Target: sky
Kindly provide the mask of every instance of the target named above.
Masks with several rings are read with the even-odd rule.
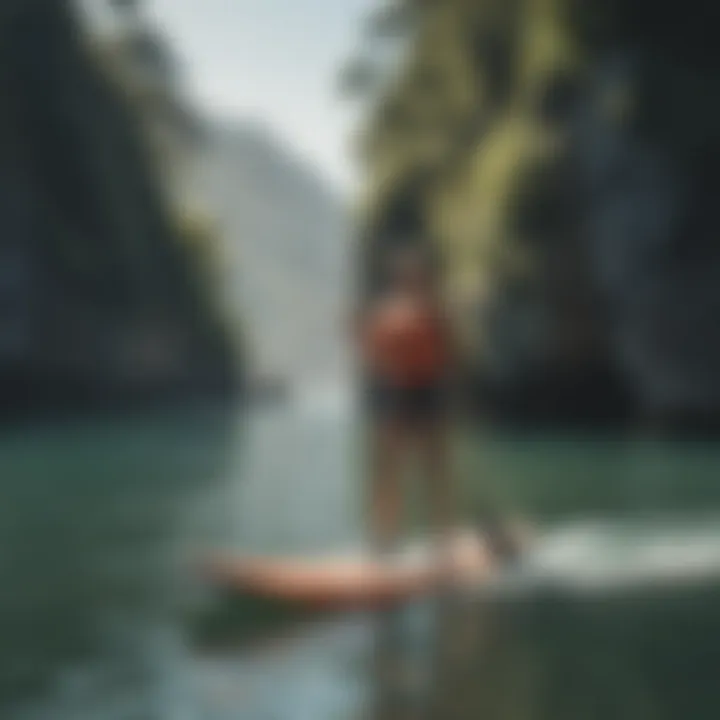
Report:
[[[348,149],[353,123],[353,108],[337,94],[337,75],[340,68],[360,44],[360,23],[375,0],[147,0],[148,10],[164,29],[184,65],[189,94],[205,111],[223,118],[249,119],[266,123],[271,130],[340,189],[350,189],[356,176]]]

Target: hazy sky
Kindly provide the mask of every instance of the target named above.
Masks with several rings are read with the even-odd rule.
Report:
[[[358,45],[360,20],[375,0],[148,0],[149,9],[162,24],[185,63],[190,92],[205,107],[224,117],[261,119],[327,176],[346,185],[352,181],[352,165],[347,156],[347,137],[352,126],[352,110],[338,98],[336,77],[339,68]]]

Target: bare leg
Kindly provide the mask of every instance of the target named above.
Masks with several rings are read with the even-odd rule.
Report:
[[[451,471],[449,434],[444,424],[438,422],[426,425],[419,432],[420,451],[427,479],[429,496],[432,512],[432,517],[435,528],[439,534],[447,534],[454,526],[456,515],[455,499],[454,494],[455,490]]]
[[[427,481],[427,488],[433,524],[439,540],[439,552],[441,562],[450,562],[449,556],[452,536],[457,514],[454,482],[452,477],[449,432],[444,422],[438,421],[423,426],[418,432],[419,448]]]
[[[406,443],[406,434],[404,429],[399,423],[388,422],[379,424],[374,430],[372,453],[371,504],[371,529],[376,547],[385,552],[394,545],[398,535],[401,510],[401,485],[400,470]]]

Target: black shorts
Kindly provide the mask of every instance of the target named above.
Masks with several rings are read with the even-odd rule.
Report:
[[[414,386],[405,386],[375,381],[369,384],[368,393],[368,402],[370,415],[379,420],[387,419],[414,422],[435,422],[444,418],[448,409],[448,392],[443,382],[437,382]]]

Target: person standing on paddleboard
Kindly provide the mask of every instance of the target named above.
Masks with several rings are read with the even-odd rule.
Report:
[[[376,547],[383,552],[392,548],[398,538],[402,501],[401,474],[406,461],[413,455],[417,456],[428,483],[427,487],[437,532],[443,537],[455,521],[453,480],[450,466],[449,437],[450,383],[454,366],[454,345],[451,328],[444,311],[437,274],[427,253],[414,246],[390,251],[384,261],[383,291],[361,312],[357,328],[360,352],[366,379],[369,404],[371,471],[371,530]]]

